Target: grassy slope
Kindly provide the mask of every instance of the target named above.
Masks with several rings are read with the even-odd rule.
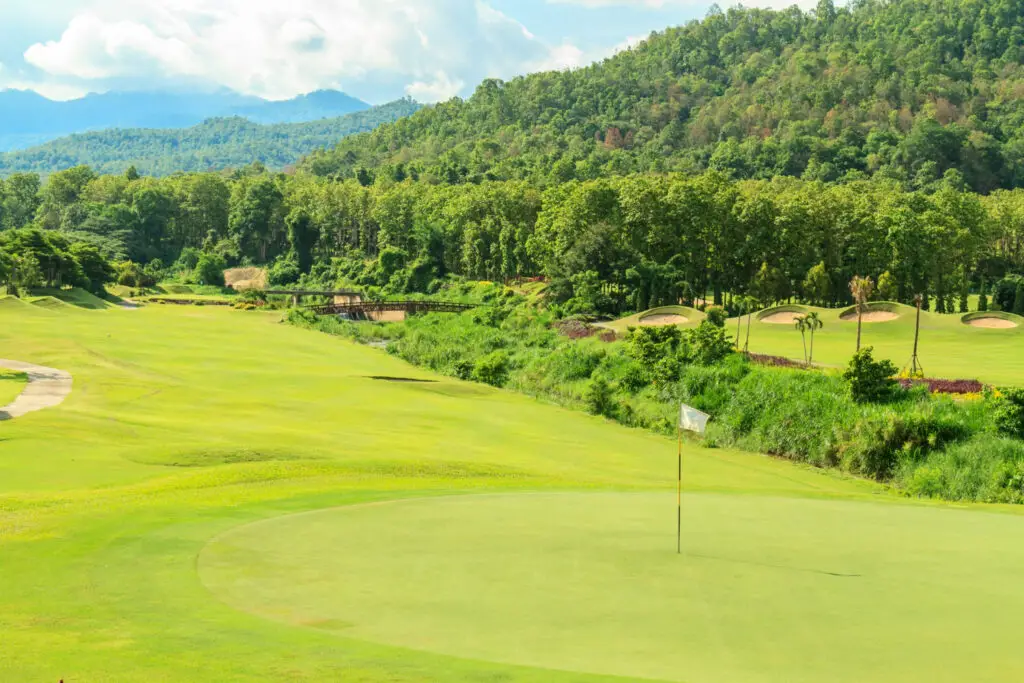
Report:
[[[944,315],[922,312],[919,355],[930,377],[978,379],[987,383],[1024,385],[1024,327],[1007,330],[980,329],[962,324],[960,314]],[[892,322],[863,324],[863,345],[875,347],[877,356],[888,358],[902,369],[911,358],[914,337],[915,311],[908,307],[900,307],[904,315]],[[816,363],[831,366],[844,366],[853,354],[856,343],[856,323],[839,320],[842,310],[826,309],[812,309],[819,312],[826,327],[816,333],[814,354]],[[750,338],[750,350],[755,353],[775,355],[802,360],[803,348],[800,334],[791,325],[776,325],[758,322],[755,315]],[[735,334],[737,320],[733,318],[726,326],[730,334]],[[744,318],[741,336],[746,334],[746,322]]]
[[[5,406],[12,402],[23,390],[27,381],[27,375],[24,373],[7,370],[0,368],[0,407]]]
[[[257,618],[223,605],[206,591],[195,570],[196,558],[211,538],[245,523],[289,513],[384,499],[465,492],[561,489],[638,490],[669,489],[675,472],[674,442],[492,389],[442,379],[434,384],[396,384],[366,379],[371,375],[430,377],[383,353],[278,324],[276,316],[206,308],[149,307],[136,311],[47,310],[0,301],[0,355],[68,370],[75,375],[75,391],[63,405],[0,426],[0,633],[0,680],[235,681],[292,680],[412,681],[598,681],[597,677],[463,659],[382,646]],[[809,498],[878,499],[877,487],[738,452],[686,448],[688,491]]]

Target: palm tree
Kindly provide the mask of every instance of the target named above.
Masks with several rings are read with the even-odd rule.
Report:
[[[806,315],[797,315],[794,319],[795,328],[801,333],[803,344],[803,355],[806,366],[808,363],[808,356],[806,334],[808,328]]]
[[[743,322],[743,307],[746,303],[746,297],[740,297],[736,299],[736,352],[739,353],[739,334],[742,330]]]
[[[863,315],[866,310],[866,305],[873,293],[874,289],[874,281],[869,277],[854,276],[850,284],[850,290],[856,305],[858,318],[857,339],[856,351],[859,352],[861,348],[862,328],[862,321]]]
[[[810,352],[808,356],[808,366],[813,364],[814,337],[817,330],[823,328],[824,324],[819,315],[815,310],[803,316],[805,325],[810,332]]]

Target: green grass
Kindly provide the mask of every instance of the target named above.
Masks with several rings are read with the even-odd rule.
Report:
[[[23,390],[27,382],[27,376],[25,373],[8,370],[0,368],[0,407],[10,404]]]
[[[919,355],[928,376],[955,379],[978,379],[986,383],[1024,385],[1024,327],[1004,330],[983,329],[964,325],[961,314],[941,314],[922,312]],[[907,365],[912,355],[916,311],[911,307],[892,305],[901,317],[891,322],[863,323],[863,345],[875,347],[876,357],[888,358],[901,368]],[[817,364],[836,367],[845,366],[855,351],[857,323],[839,319],[846,310],[805,307],[818,312],[826,326],[815,334],[814,359]],[[750,338],[750,352],[780,356],[796,360],[803,360],[803,347],[800,333],[791,325],[778,325],[759,322],[755,313]],[[726,324],[731,335],[736,333],[736,318]],[[740,340],[746,335],[746,321],[744,317]]]
[[[0,299],[0,355],[70,371],[75,389],[64,405],[0,424],[0,681],[15,683],[45,680],[143,682],[325,681],[608,682],[596,672],[682,681],[857,680],[1006,681],[1023,674],[1012,624],[1024,605],[1021,583],[1006,573],[1022,564],[1017,539],[1024,521],[1017,508],[973,506],[963,509],[904,501],[876,485],[737,451],[685,447],[687,525],[683,558],[673,555],[675,441],[505,392],[433,376],[379,351],[278,323],[279,315],[199,307],[49,311]],[[318,511],[411,498],[438,500],[331,512]],[[373,376],[430,379],[431,383],[381,382]],[[291,597],[283,614],[274,600],[283,586]],[[357,603],[342,599],[363,585],[368,593]],[[400,626],[412,609],[423,629]],[[458,494],[503,494],[490,498],[439,499]],[[806,570],[861,574],[839,578]],[[661,627],[678,629],[671,644]]]
[[[1018,637],[1007,625],[1006,614],[1024,607],[1024,588],[1017,579],[1024,551],[1018,542],[1020,518],[864,503],[694,493],[686,497],[683,553],[675,555],[675,496],[667,492],[475,496],[405,501],[280,517],[232,530],[207,546],[199,558],[200,576],[207,587],[233,607],[274,621],[396,645],[479,659],[660,680],[817,682],[1015,680],[1024,675],[1024,660],[1007,661]],[[828,656],[815,656],[824,634],[831,634]],[[939,615],[956,613],[962,618],[948,621]],[[980,585],[1005,587],[1001,590],[979,590]],[[829,533],[843,542],[826,542]]]

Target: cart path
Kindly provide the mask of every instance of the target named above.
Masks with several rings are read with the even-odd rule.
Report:
[[[20,395],[10,404],[0,408],[0,421],[20,417],[28,413],[59,405],[71,393],[73,381],[70,374],[63,371],[13,360],[0,359],[0,368],[27,373],[28,383]]]

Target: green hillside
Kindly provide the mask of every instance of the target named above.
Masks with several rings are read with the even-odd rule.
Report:
[[[300,123],[261,125],[240,117],[210,119],[197,126],[181,129],[114,129],[68,136],[31,149],[0,155],[0,175],[5,176],[18,172],[49,173],[80,165],[87,165],[102,173],[120,173],[133,164],[141,174],[161,176],[184,171],[205,171],[244,166],[257,161],[273,169],[285,168],[312,151],[332,145],[345,136],[367,131],[415,112],[420,106],[411,100],[405,99],[340,117]]]
[[[832,181],[879,175],[925,187],[948,172],[962,175],[968,186],[979,192],[1024,185],[1024,1],[906,0],[899,2],[867,0],[840,9],[823,0],[813,12],[733,8],[652,36],[640,46],[585,69],[537,74],[506,82],[487,80],[468,101],[452,100],[370,134],[346,140],[332,152],[314,154],[305,165],[319,174],[348,176],[362,167],[387,167],[403,163],[409,171],[452,183],[487,178],[563,181],[642,171],[726,170],[741,179],[785,175]]]

